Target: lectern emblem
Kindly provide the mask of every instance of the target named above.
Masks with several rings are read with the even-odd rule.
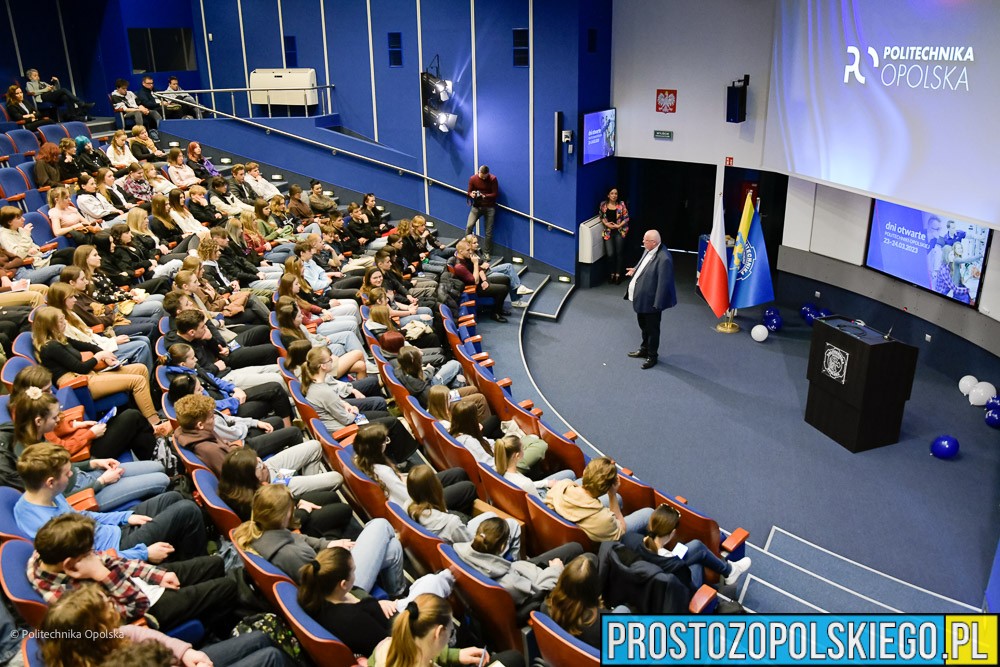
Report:
[[[845,384],[847,367],[849,358],[849,353],[827,342],[821,372],[835,381],[841,384]]]

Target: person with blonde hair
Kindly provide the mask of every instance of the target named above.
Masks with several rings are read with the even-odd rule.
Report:
[[[403,570],[403,550],[394,530],[385,519],[375,518],[367,522],[356,540],[331,540],[306,536],[290,530],[297,528],[293,515],[296,502],[289,488],[282,484],[267,484],[259,488],[254,494],[251,519],[235,529],[233,540],[239,547],[256,553],[280,569],[298,583],[303,566],[310,566],[320,551],[333,547],[341,547],[350,551],[357,565],[356,584],[369,591],[378,579],[390,597],[401,597],[406,585]]]
[[[131,164],[138,161],[129,148],[127,134],[124,130],[120,129],[113,134],[106,150],[105,151],[114,168],[115,177],[119,177],[125,175],[127,167]]]
[[[524,464],[526,453],[522,438],[515,435],[507,435],[493,443],[493,453],[494,457],[493,466],[500,475],[529,494],[539,498],[544,498],[548,489],[554,482],[564,479],[571,480],[576,478],[575,473],[571,470],[564,470],[558,471],[538,480],[533,480],[526,474],[532,467]],[[540,461],[547,449],[547,444],[542,441],[538,444],[542,456],[537,456],[536,461]]]
[[[2,206],[0,210],[0,247],[8,253],[22,259],[32,258],[34,262],[30,265],[23,264],[17,268],[14,277],[17,281],[26,278],[31,281],[52,284],[66,264],[53,262],[57,254],[52,252],[42,252],[39,246],[35,244],[30,235],[31,225],[25,225],[24,214],[20,208],[13,206]],[[65,252],[58,255],[63,258]],[[69,248],[71,256],[73,251]]]
[[[81,245],[93,242],[93,234],[100,231],[100,227],[89,222],[72,203],[69,190],[64,185],[50,189],[47,196],[49,208],[48,216],[54,235],[69,237],[75,245]]]
[[[129,140],[129,148],[135,158],[141,162],[147,161],[151,164],[156,164],[158,168],[161,164],[166,165],[162,161],[166,154],[156,146],[155,142],[150,136],[149,132],[145,126],[140,124],[135,124],[132,128]]]

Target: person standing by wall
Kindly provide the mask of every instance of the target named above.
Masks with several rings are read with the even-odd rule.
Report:
[[[466,229],[466,235],[471,234],[476,223],[480,218],[484,218],[485,228],[484,259],[488,260],[492,251],[492,242],[495,214],[496,200],[499,192],[497,176],[491,174],[488,166],[482,165],[476,174],[470,177],[467,190],[467,194],[471,207]]]

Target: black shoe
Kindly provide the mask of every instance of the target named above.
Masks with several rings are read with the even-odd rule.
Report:
[[[647,356],[647,351],[641,348],[640,349],[627,353],[627,357],[638,358],[642,358]]]
[[[648,357],[641,366],[642,370],[648,369],[654,367],[657,363],[657,357]]]
[[[85,102],[80,106],[84,109],[89,109],[95,106],[95,102]]]
[[[508,319],[501,314],[499,313],[495,313],[492,315],[492,319],[497,322],[502,323],[507,323]]]

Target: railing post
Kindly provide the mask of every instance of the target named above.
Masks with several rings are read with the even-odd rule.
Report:
[[[231,113],[233,116],[237,116],[235,106],[235,91],[230,91],[231,101]]]
[[[268,118],[272,118],[272,113],[270,97],[270,92],[269,88],[266,92],[267,100]]]

